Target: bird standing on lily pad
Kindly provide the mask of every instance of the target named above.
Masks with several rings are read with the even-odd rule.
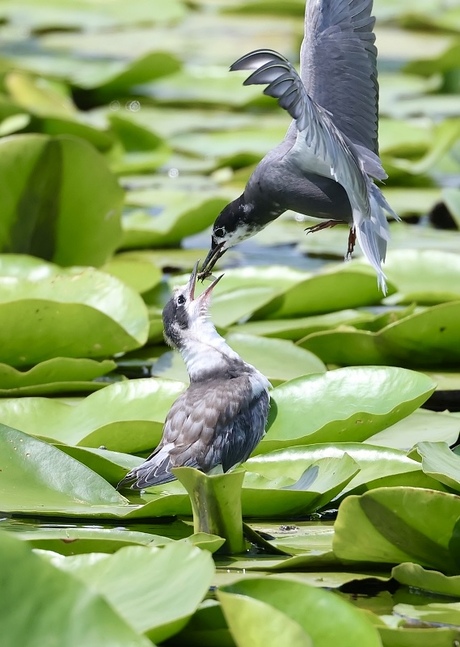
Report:
[[[218,471],[225,472],[247,459],[264,434],[269,408],[268,380],[257,370],[238,355],[217,332],[209,317],[209,309],[211,292],[222,277],[217,278],[198,297],[194,296],[198,269],[197,263],[186,286],[176,289],[163,311],[164,334],[167,342],[181,353],[187,368],[191,385],[175,402],[167,415],[160,444],[144,463],[130,471],[118,484],[118,488],[142,489],[166,483],[176,478],[170,470],[177,467],[194,467],[206,473]]]
[[[266,85],[264,93],[276,98],[293,119],[283,141],[263,158],[252,174],[242,195],[225,207],[214,223],[211,248],[203,264],[200,277],[208,276],[217,261],[228,248],[257,233],[288,209],[326,220],[308,230],[315,231],[344,222],[350,225],[347,256],[351,256],[356,238],[368,261],[377,272],[379,288],[386,294],[386,283],[382,265],[385,259],[389,233],[385,211],[398,219],[374,181],[387,178],[378,155],[378,89],[374,27],[375,18],[371,16],[373,0],[308,0],[305,15],[305,32],[300,54],[300,75],[286,58],[272,50],[256,50],[242,57],[231,66],[230,70],[252,70],[251,74],[244,83]]]

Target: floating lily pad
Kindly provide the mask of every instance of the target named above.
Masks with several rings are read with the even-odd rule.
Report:
[[[68,572],[104,597],[107,601],[130,626],[139,633],[146,634],[152,641],[161,642],[175,634],[183,628],[205,595],[214,575],[214,564],[210,553],[182,542],[170,542],[161,547],[130,546],[122,548],[112,555],[100,553],[67,557],[60,557],[54,562],[57,567]]]
[[[98,516],[111,509],[114,513],[123,512],[123,507],[128,505],[126,499],[96,473],[56,448],[26,434],[2,424],[0,428],[1,465],[0,478],[0,507],[3,511],[27,514]]]
[[[141,545],[150,546],[163,545],[172,541],[168,536],[156,535],[145,532],[135,531],[119,528],[68,527],[66,528],[45,527],[27,531],[20,531],[14,534],[34,548],[49,551],[63,555],[78,555],[97,552],[112,553],[123,547],[131,545]]]
[[[385,271],[387,275],[398,288],[398,294],[396,298],[398,303],[410,303],[415,302],[428,305],[460,299],[460,259],[458,254],[435,250],[394,250],[389,253],[386,260]]]
[[[402,365],[416,367],[445,366],[458,364],[460,357],[460,330],[457,324],[460,313],[460,300],[434,306],[412,314],[383,328],[375,333],[363,330],[347,329],[314,333],[299,341],[299,345],[309,350],[321,358],[324,362],[341,365],[362,364],[379,364]]]
[[[295,580],[282,579],[278,577],[248,579],[223,588],[217,593],[225,613],[232,614],[241,609],[241,604],[234,609],[227,601],[229,596],[250,597],[276,609],[278,614],[283,613],[300,626],[312,639],[314,646],[327,647],[339,641],[344,647],[353,647],[357,645],[376,646],[381,645],[377,630],[359,610],[355,609],[344,600],[328,591],[316,588]],[[261,618],[259,606],[254,617],[247,606],[247,631],[257,631]],[[310,611],[305,614],[305,608]],[[334,617],[334,623],[329,620]],[[245,646],[251,644],[244,642]]]
[[[145,259],[138,258],[132,259],[123,257],[123,255],[115,255],[109,262],[104,265],[102,269],[106,272],[116,277],[128,285],[137,292],[142,294],[150,290],[161,282],[162,278],[162,272],[157,266]]]
[[[436,594],[459,598],[460,596],[460,576],[447,576],[438,571],[428,570],[418,564],[410,563],[402,563],[392,569],[392,577],[401,584],[409,587]]]
[[[426,400],[435,388],[433,382],[423,374],[396,368],[367,367],[363,368],[352,367],[328,372],[323,375],[313,375],[293,380],[274,389],[271,395],[274,402],[271,408],[267,434],[255,450],[257,454],[293,445],[340,441],[361,441],[384,429],[413,411]]]
[[[258,319],[262,318],[275,319],[318,314],[379,303],[383,295],[378,289],[375,273],[370,267],[346,264],[337,266],[307,278],[285,292],[282,298],[270,303],[255,313],[254,318]],[[390,282],[389,287],[390,294],[395,290]]]
[[[152,643],[129,626],[105,599],[90,586],[85,585],[73,576],[61,571],[44,559],[33,553],[31,548],[24,542],[3,531],[0,535],[0,557],[4,600],[1,606],[0,616],[2,625],[2,641],[5,647],[14,647],[18,645],[38,646],[52,643],[74,647],[85,645],[97,645],[101,647],[148,647]],[[34,586],[29,586],[32,579]]]
[[[315,444],[304,447],[290,447],[255,456],[249,459],[245,465],[245,470],[263,475],[266,479],[284,478],[299,479],[310,464],[320,460],[333,458],[339,459],[346,455],[352,458],[359,468],[358,472],[343,488],[340,494],[349,493],[359,494],[377,487],[397,485],[410,485],[437,489],[435,480],[426,476],[422,471],[419,463],[407,456],[405,452],[381,447],[374,447],[360,443],[344,442],[333,443]]]
[[[422,468],[424,472],[446,485],[457,493],[460,493],[460,457],[453,452],[446,443],[440,442],[421,442],[417,444],[416,449],[422,460]]]
[[[99,362],[90,359],[57,357],[40,363],[28,370],[22,371],[6,364],[0,364],[0,393],[2,397],[23,395],[48,395],[63,392],[88,391],[97,390],[107,385],[102,382],[94,382],[95,379],[105,375],[116,368],[116,363],[111,360],[106,360]]]
[[[9,255],[1,258],[0,293],[0,318],[1,322],[0,345],[0,357],[2,361],[17,367],[28,366],[56,357],[85,357],[92,358],[105,357],[135,348],[143,344],[147,340],[148,324],[146,307],[140,297],[117,279],[92,268],[69,268],[65,269],[24,256]]]
[[[28,253],[64,265],[81,264],[102,265],[113,252],[121,239],[120,215],[123,194],[101,155],[89,144],[81,140],[66,136],[51,137],[43,135],[28,134],[7,137],[0,142],[0,190],[8,197],[3,206],[3,227],[0,236],[0,249],[5,252]]]
[[[0,418],[4,423],[19,428],[27,433],[65,443],[97,448],[102,445],[113,451],[126,452],[146,451],[156,446],[160,440],[164,420],[172,404],[184,389],[186,385],[171,380],[149,379],[141,379],[112,384],[100,391],[92,394],[75,405],[45,398],[4,399],[0,401]]]
[[[460,419],[447,412],[435,412],[423,409],[419,409],[408,416],[365,440],[364,443],[408,451],[418,443],[424,441],[433,442],[438,441],[445,442],[449,445],[456,443],[460,433]]]
[[[202,196],[194,196],[168,193],[162,195],[158,192],[155,203],[148,211],[134,211],[123,218],[123,228],[124,232],[122,248],[166,247],[178,244],[184,237],[201,231],[212,223],[226,203],[224,199],[216,198],[204,200]]]
[[[341,310],[343,311],[334,312],[316,316],[287,319],[260,321],[252,321],[231,327],[229,332],[234,332],[252,335],[257,335],[267,337],[274,337],[284,339],[298,340],[314,332],[325,330],[334,329],[341,325],[360,326],[368,321],[374,319],[374,315],[356,310]]]
[[[457,529],[460,522],[460,498],[455,495],[428,489],[403,487],[373,489],[359,497],[351,496],[345,499],[341,504],[335,526],[333,549],[338,558],[346,563],[364,562],[394,564],[409,561],[450,574],[457,574],[460,570],[460,564],[457,534]]]

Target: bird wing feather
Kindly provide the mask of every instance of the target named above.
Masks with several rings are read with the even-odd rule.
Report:
[[[360,145],[376,154],[378,153],[378,107],[377,52],[373,30],[375,18],[371,16],[373,0],[309,0],[306,5],[304,39],[301,47],[300,60],[300,75],[309,96],[332,115],[335,125],[354,143]]]
[[[119,485],[120,488],[129,484],[137,489],[163,484],[174,479],[171,468],[185,466],[194,467],[207,472],[218,465],[222,464],[224,471],[247,458],[263,435],[268,412],[269,400],[268,394],[265,390],[256,396],[252,395],[249,378],[244,375],[233,379],[215,383],[201,382],[193,383],[174,403],[165,421],[162,440],[157,448],[143,464],[129,472]]]

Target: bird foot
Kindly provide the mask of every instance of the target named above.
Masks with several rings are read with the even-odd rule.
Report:
[[[316,232],[327,228],[331,228],[337,225],[342,224],[343,224],[342,221],[332,220],[326,220],[328,221],[320,222],[319,224],[308,227],[304,230],[307,234]]]
[[[354,227],[351,227],[349,232],[347,252],[345,258],[346,260],[350,260],[352,256],[354,249],[356,241],[356,231]]]

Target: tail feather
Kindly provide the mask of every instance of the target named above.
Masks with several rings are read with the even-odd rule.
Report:
[[[174,475],[170,472],[171,467],[170,454],[159,451],[156,451],[142,464],[128,472],[124,478],[117,484],[117,490],[126,489],[133,489],[138,490],[157,485],[162,485],[175,479]]]
[[[378,286],[386,296],[387,292],[386,277],[381,266],[385,261],[388,241],[390,237],[388,223],[385,215],[385,211],[389,212],[395,219],[399,220],[398,216],[391,208],[378,187],[374,184],[369,182],[371,210],[371,218],[361,219],[356,228],[356,233],[358,241],[368,261],[376,271],[378,276]]]

